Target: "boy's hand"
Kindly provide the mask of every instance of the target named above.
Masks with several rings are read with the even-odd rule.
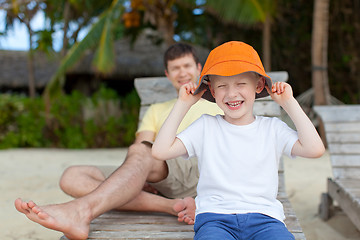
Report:
[[[276,83],[272,85],[272,87],[271,91],[267,85],[266,88],[269,94],[273,100],[281,106],[287,102],[289,100],[293,98],[293,92],[291,87],[288,83],[282,82],[276,82]]]
[[[181,86],[180,90],[179,91],[179,100],[190,105],[192,105],[196,103],[201,97],[205,91],[205,90],[196,95],[192,95],[195,91],[196,87],[195,83],[191,82],[190,82]]]

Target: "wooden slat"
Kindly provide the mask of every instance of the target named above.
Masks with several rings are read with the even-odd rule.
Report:
[[[333,154],[330,156],[332,167],[360,167],[360,160],[359,155],[339,155]]]
[[[176,217],[163,213],[141,212],[129,212],[111,211],[106,213],[105,213],[93,220],[90,225],[90,230],[89,239],[97,240],[98,239],[111,239],[115,240],[134,239],[189,239],[193,239],[194,234],[193,230],[193,226],[178,222]],[[64,236],[62,240],[66,239]]]
[[[268,76],[271,78],[273,83],[278,82],[287,82],[289,77],[289,76],[287,71],[275,71],[271,72],[267,72]]]
[[[326,139],[328,143],[353,143],[360,142],[360,128],[358,132],[354,131],[344,132],[327,132],[326,135]]]
[[[340,179],[336,181],[336,182],[340,187],[345,189],[346,193],[349,194],[354,201],[357,202],[357,203],[360,208],[360,192],[359,179]]]
[[[338,105],[334,106],[314,106],[314,110],[319,114],[324,122],[353,122],[360,121],[360,105]]]
[[[330,154],[335,154],[348,155],[355,154],[359,155],[360,153],[360,142],[358,143],[339,144],[334,143],[330,144],[328,144],[328,146]]]
[[[177,96],[177,92],[176,91],[169,80],[165,77],[151,77],[149,78],[136,78],[134,82],[135,87],[139,96],[141,100],[141,105],[149,105],[154,103],[168,101],[168,100],[176,97]]]
[[[254,104],[254,111],[253,111],[255,115],[269,116],[273,117],[274,116],[280,116],[281,113],[279,105],[273,101],[268,101],[257,100]]]
[[[360,180],[360,168],[358,167],[333,167],[333,174],[335,179],[345,179],[349,178],[352,179],[356,179]],[[359,183],[360,185],[360,182]]]
[[[351,132],[349,133],[359,132],[360,126],[360,122],[328,122],[324,121],[325,123],[325,128],[326,132],[334,132],[338,133]]]

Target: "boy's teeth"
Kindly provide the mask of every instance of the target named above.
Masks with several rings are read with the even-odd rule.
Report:
[[[237,105],[241,104],[241,101],[236,102],[230,103],[227,104],[233,107],[237,106]]]

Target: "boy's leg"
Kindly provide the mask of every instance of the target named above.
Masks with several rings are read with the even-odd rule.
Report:
[[[206,213],[202,213],[197,215],[194,227],[195,233],[194,240],[209,240],[213,239],[215,240],[224,239],[228,240],[235,239],[240,239],[236,237],[237,223],[236,215],[232,214],[226,214]]]
[[[278,220],[268,216],[258,213],[250,213],[248,217],[247,223],[244,226],[245,239],[262,240],[264,239],[269,240],[295,240],[294,236],[289,232],[284,223]]]

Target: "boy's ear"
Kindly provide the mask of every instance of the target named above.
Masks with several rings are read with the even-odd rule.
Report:
[[[265,87],[265,78],[261,76],[257,83],[256,89],[256,93],[261,93]]]
[[[213,97],[215,98],[215,94],[213,89],[211,85],[211,83],[209,80],[208,85],[209,89]]]

